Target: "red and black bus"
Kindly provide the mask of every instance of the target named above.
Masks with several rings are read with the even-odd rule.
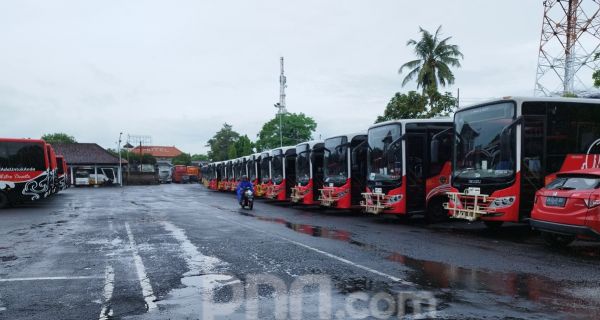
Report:
[[[366,187],[367,149],[367,135],[363,133],[350,134],[337,136],[326,139],[324,143],[324,159],[323,163],[324,185],[320,192],[320,206],[342,209],[349,209],[355,207],[359,207],[362,195]]]
[[[260,160],[261,158],[259,153],[251,155],[245,157],[244,160],[246,164],[246,170],[249,181],[253,184],[255,195],[257,192],[257,188],[260,183]]]
[[[67,168],[68,168],[67,164],[63,156],[62,155],[58,155],[57,157],[56,155],[57,165],[57,171],[58,189],[59,191],[67,189],[68,185],[68,172]]]
[[[271,156],[271,179],[272,183],[268,189],[266,195],[267,198],[283,201],[290,200],[292,189],[296,182],[295,164],[296,154],[295,146],[286,146],[284,147],[274,149],[270,152]]]
[[[505,222],[516,222],[528,220],[532,209],[536,192],[555,177],[556,173],[585,168],[598,167],[600,156],[595,143],[600,137],[600,100],[555,97],[553,98],[529,98],[507,97],[501,99],[461,109],[456,112],[454,118],[454,150],[451,182],[452,190],[448,193],[450,200],[446,205],[453,217],[471,220],[483,220],[488,227],[496,227]]]
[[[52,187],[50,180],[51,170],[52,167],[47,145],[43,140],[21,139],[14,139],[0,138],[0,208],[13,204],[37,200],[48,196]]]
[[[366,212],[377,214],[383,213],[401,215],[424,214],[429,222],[433,222],[447,219],[448,215],[442,204],[448,201],[446,193],[449,189],[449,178],[451,171],[452,130],[453,124],[451,119],[404,119],[375,124],[368,129],[367,188],[363,194],[364,200],[361,204]]]
[[[296,145],[296,175],[297,185],[292,189],[291,202],[300,203],[308,205],[315,205],[320,203],[318,200],[319,190],[323,188],[323,169],[324,141],[311,141]]]

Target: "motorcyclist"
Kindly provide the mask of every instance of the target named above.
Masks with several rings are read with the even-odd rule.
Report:
[[[249,181],[247,176],[243,174],[240,181],[237,186],[237,197],[239,204],[240,202],[241,205],[242,201],[243,192],[248,188],[252,190],[253,190],[253,184]]]

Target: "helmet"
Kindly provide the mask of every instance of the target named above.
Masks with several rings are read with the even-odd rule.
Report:
[[[248,181],[248,177],[246,175],[242,175],[241,180],[244,181]]]

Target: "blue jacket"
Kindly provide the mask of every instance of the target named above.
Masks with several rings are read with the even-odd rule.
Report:
[[[249,188],[253,190],[253,184],[249,181],[240,181],[237,186],[237,198],[239,203],[242,199],[242,192],[247,188]]]

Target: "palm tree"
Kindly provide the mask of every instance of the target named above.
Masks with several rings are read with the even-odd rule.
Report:
[[[451,36],[439,41],[441,26],[439,26],[434,35],[420,27],[421,38],[418,42],[412,39],[407,42],[407,46],[414,46],[414,51],[418,59],[413,60],[406,63],[400,67],[399,72],[401,74],[405,68],[411,70],[405,77],[402,83],[402,87],[416,77],[417,84],[417,88],[421,87],[425,95],[431,97],[438,92],[438,84],[444,86],[453,84],[455,79],[450,67],[461,67],[459,59],[463,59],[463,55],[459,50],[459,46],[447,43],[451,38]]]

